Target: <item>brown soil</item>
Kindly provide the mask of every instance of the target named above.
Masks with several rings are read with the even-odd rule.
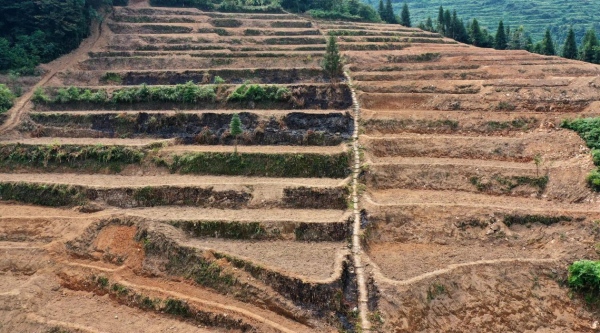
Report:
[[[296,85],[298,94],[294,108],[280,105],[244,105],[265,120],[305,107],[306,115],[347,112],[350,94],[340,97],[345,106],[329,112],[310,105],[312,99],[333,99],[323,89],[309,96],[306,86],[329,87],[319,70],[329,30],[365,31],[367,35],[338,37],[362,111],[359,144],[365,165],[357,191],[361,197],[357,207],[346,209],[350,179],[310,179],[174,175],[148,166],[130,166],[120,175],[60,168],[50,175],[18,166],[0,174],[1,181],[82,186],[97,192],[98,200],[81,208],[48,208],[3,202],[0,210],[0,332],[46,332],[56,328],[73,332],[337,332],[345,321],[355,325],[360,314],[369,316],[373,332],[590,332],[598,313],[564,285],[569,263],[579,259],[598,259],[595,244],[599,241],[600,197],[586,186],[586,175],[594,168],[588,147],[575,133],[559,128],[562,119],[599,115],[600,66],[519,51],[497,51],[467,46],[414,28],[351,22],[316,22],[290,14],[217,13],[183,8],[152,8],[146,0],[131,0],[128,7],[118,8],[77,51],[43,67],[46,73],[32,88],[69,86],[115,89],[148,78],[148,84],[175,84],[184,77],[210,73],[200,83],[210,83],[217,70],[230,71],[227,83],[238,84],[247,78],[256,83]],[[56,124],[44,138],[26,113],[48,112],[83,115],[92,113],[132,115],[147,110],[152,113],[241,113],[226,103],[194,106],[195,110],[180,111],[181,105],[122,105],[122,111],[102,110],[90,105],[34,109],[31,91],[20,98],[0,130],[1,142],[34,144],[93,144],[141,146],[164,141],[163,153],[232,151],[230,146],[183,146],[176,140],[125,139],[119,135],[99,139],[94,131]],[[348,145],[295,147],[280,141],[266,146],[240,146],[238,151],[256,153],[332,154],[350,151]],[[189,189],[227,191],[224,205],[202,205],[190,199]],[[168,206],[144,207],[131,198],[135,189],[153,187]],[[132,76],[131,82],[103,82],[107,71]],[[242,26],[210,31],[228,19],[238,20]],[[349,239],[363,240],[364,254],[349,245]],[[363,226],[349,238],[352,221]],[[363,295],[363,270],[370,293]],[[261,35],[249,36],[246,29],[260,30]],[[298,69],[293,78],[276,78]],[[270,69],[262,78],[255,75],[262,69]]]

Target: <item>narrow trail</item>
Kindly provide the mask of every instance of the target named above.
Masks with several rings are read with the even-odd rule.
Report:
[[[72,52],[55,60],[47,65],[50,69],[41,80],[26,93],[20,97],[14,105],[8,112],[8,118],[0,128],[0,135],[3,135],[17,127],[23,115],[26,111],[26,106],[33,96],[36,89],[40,88],[50,81],[55,75],[73,65],[87,55],[87,53],[93,49],[102,36],[103,30],[107,28],[107,24],[105,20],[104,22],[96,22],[92,30],[92,34],[83,41],[79,47]]]
[[[345,70],[344,74],[350,87],[352,93],[354,116],[354,126],[355,130],[353,136],[353,145],[354,161],[352,185],[352,194],[354,219],[352,241],[352,250],[355,272],[357,278],[359,310],[362,332],[371,332],[371,324],[368,318],[368,293],[366,285],[366,281],[364,271],[364,267],[361,260],[362,251],[360,242],[361,228],[360,230],[361,218],[358,206],[359,201],[358,192],[358,178],[361,164],[358,143],[360,108],[354,88],[352,86],[352,80],[349,74]]]
[[[556,259],[547,259],[525,258],[514,258],[511,259],[482,260],[457,264],[452,264],[444,268],[429,272],[404,280],[397,280],[386,277],[379,266],[371,260],[367,259],[369,265],[372,269],[373,273],[377,280],[396,286],[407,286],[428,279],[437,277],[451,272],[458,269],[468,267],[490,265],[510,263],[529,263],[533,264],[538,263],[553,263],[559,261]]]
[[[98,330],[94,328],[78,324],[67,322],[55,320],[48,319],[38,315],[30,313],[26,316],[28,320],[41,324],[62,328],[76,330],[80,332],[93,333],[109,333],[107,332]]]

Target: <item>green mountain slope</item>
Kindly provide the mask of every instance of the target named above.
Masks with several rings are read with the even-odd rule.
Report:
[[[578,43],[584,37],[585,31],[593,26],[600,32],[600,0],[581,0],[570,2],[559,0],[454,0],[450,1],[438,0],[393,0],[396,13],[400,13],[403,3],[408,3],[413,23],[415,25],[424,20],[429,16],[435,20],[437,16],[437,11],[440,5],[447,9],[456,9],[459,16],[466,20],[477,18],[481,24],[489,30],[495,32],[497,27],[498,21],[502,19],[507,26],[514,27],[523,25],[535,40],[541,40],[546,28],[550,28],[555,40],[560,42],[564,41],[569,26],[573,25]],[[377,8],[379,0],[365,0]]]

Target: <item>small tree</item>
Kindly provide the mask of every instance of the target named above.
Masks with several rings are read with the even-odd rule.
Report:
[[[578,56],[577,44],[576,43],[575,34],[573,28],[571,27],[568,32],[568,33],[563,49],[563,57],[565,58],[572,59],[576,59]]]
[[[334,36],[330,36],[327,44],[326,53],[324,58],[322,67],[329,77],[334,80],[343,73],[343,63],[336,40]]]
[[[243,131],[241,127],[241,121],[239,115],[236,113],[234,113],[231,120],[230,125],[230,132],[233,137],[234,135],[234,154],[237,154],[237,150],[238,136],[243,133]]]
[[[404,3],[403,7],[402,8],[401,15],[400,24],[407,27],[411,27],[411,22],[409,9],[407,3]]]

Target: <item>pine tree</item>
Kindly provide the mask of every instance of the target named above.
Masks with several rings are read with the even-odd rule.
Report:
[[[391,0],[387,0],[386,2],[385,9],[385,14],[387,19],[386,22],[392,24],[396,24],[398,23],[394,12]]]
[[[564,44],[562,56],[565,58],[572,59],[576,59],[578,56],[577,44],[576,43],[575,34],[573,28],[571,27],[568,32],[567,37]]]
[[[541,49],[541,53],[544,55],[554,55],[556,54],[554,45],[551,34],[549,29],[547,29],[544,37],[542,41]]]
[[[495,40],[494,47],[495,49],[500,50],[505,50],[507,47],[507,38],[505,34],[505,30],[502,19],[500,21],[498,27],[498,29],[494,39]]]
[[[476,46],[482,46],[485,44],[484,37],[483,35],[477,19],[473,19],[473,21],[470,27],[469,36],[470,34],[471,43]]]
[[[451,38],[452,34],[452,30],[451,32],[452,26],[452,17],[451,13],[449,9],[445,10],[444,12],[445,36]]]
[[[411,22],[409,8],[407,4],[408,3],[404,3],[403,7],[402,7],[400,24],[407,27],[411,27]]]
[[[241,127],[241,121],[239,115],[236,113],[234,113],[231,120],[230,125],[230,134],[235,137],[234,138],[234,154],[237,154],[237,150],[238,136],[243,133],[243,131]]]
[[[323,62],[323,69],[332,80],[334,80],[338,77],[343,74],[343,64],[342,60],[336,40],[335,36],[330,36],[327,45],[326,49],[326,53]]]
[[[593,28],[587,31],[582,42],[582,47],[581,51],[580,60],[593,63],[600,59],[596,59],[597,48],[599,47],[599,42],[594,29]]]
[[[444,14],[444,10],[442,6],[439,7],[439,8],[437,24],[438,24],[438,29],[437,29],[440,34],[445,35],[445,29]]]
[[[378,11],[380,16],[383,21],[387,22],[388,20],[387,16],[386,15],[384,4],[383,0],[380,0],[379,5],[379,7]]]

